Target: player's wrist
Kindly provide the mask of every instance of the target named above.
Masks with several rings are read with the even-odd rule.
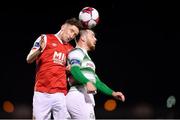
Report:
[[[116,96],[116,92],[114,91],[112,91],[112,96]]]
[[[85,84],[87,85],[90,84],[94,84],[92,82],[88,81],[87,80]]]

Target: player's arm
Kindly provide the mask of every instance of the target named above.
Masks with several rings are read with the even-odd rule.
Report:
[[[89,93],[93,93],[97,90],[93,87],[95,86],[98,90],[107,95],[113,96],[115,98],[124,102],[125,100],[125,98],[123,94],[121,93],[123,92],[116,92],[110,88],[98,78],[97,74],[96,77],[96,83],[94,83],[94,85],[83,75],[79,67],[77,66],[72,66],[70,72],[71,70],[71,73],[76,81],[80,82],[78,83],[86,84],[87,89]]]
[[[124,102],[125,101],[125,97],[122,92],[116,92],[110,88],[104,83],[101,81],[97,75],[95,75],[96,79],[96,83],[95,84],[96,88],[102,92],[103,93],[107,95],[113,96],[115,98]]]
[[[28,62],[26,63],[30,63],[34,62],[38,55],[40,55],[43,51],[46,45],[46,41],[47,39],[45,35],[41,35],[34,43],[34,44],[31,50],[27,56],[26,61]]]
[[[70,71],[73,76],[74,79],[80,83],[84,84],[88,84],[86,83],[90,82],[82,73],[80,69],[79,65],[73,65],[72,64],[71,69]],[[107,85],[100,81],[100,80],[96,74],[96,83],[94,84],[96,88],[105,94],[110,95],[112,96],[113,90],[108,87]],[[78,60],[74,60],[73,64],[74,63],[79,63]]]

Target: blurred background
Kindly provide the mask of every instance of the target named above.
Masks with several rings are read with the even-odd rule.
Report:
[[[131,118],[157,118],[162,119],[167,118],[171,119],[176,118],[180,118],[180,106],[179,81],[179,48],[180,30],[179,15],[180,9],[177,2],[153,1],[127,1],[113,0],[109,1],[89,0],[67,0],[65,1],[50,1],[36,2],[28,1],[20,2],[16,1],[12,2],[5,2],[0,4],[0,29],[1,53],[0,62],[1,66],[0,91],[0,119],[7,118],[7,119],[14,118],[31,118],[32,114],[32,102],[35,73],[35,63],[31,64],[26,64],[26,57],[36,39],[40,34],[49,33],[55,33],[59,31],[61,25],[67,19],[74,17],[78,18],[79,11],[86,6],[90,6],[95,8],[99,11],[100,21],[98,25],[94,28],[98,41],[96,45],[96,51],[89,53],[96,65],[96,70],[101,80],[116,91],[122,91],[126,97],[126,101],[124,103],[116,100],[99,92],[95,97],[96,101],[96,105],[95,110],[96,114],[96,118],[116,119]]]

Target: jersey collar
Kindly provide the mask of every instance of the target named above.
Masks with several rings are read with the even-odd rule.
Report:
[[[76,48],[78,48],[82,49],[85,54],[88,55],[87,50],[77,45],[76,44]]]
[[[61,44],[63,44],[62,40],[58,37],[58,35],[60,32],[59,30],[59,32],[55,34],[56,38],[58,39]]]

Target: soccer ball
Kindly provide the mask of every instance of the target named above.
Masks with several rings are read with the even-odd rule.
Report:
[[[85,7],[80,11],[79,15],[79,19],[84,27],[85,28],[90,28],[90,29],[94,27],[98,24],[99,20],[99,14],[97,10],[95,8],[91,7]]]

